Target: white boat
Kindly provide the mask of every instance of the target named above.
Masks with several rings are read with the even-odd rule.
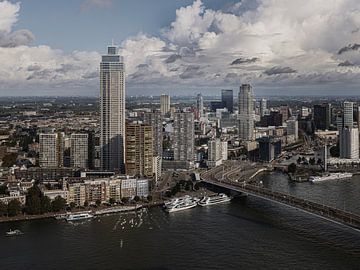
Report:
[[[221,194],[210,196],[206,196],[201,199],[198,203],[201,206],[205,206],[217,204],[228,202],[231,200],[231,197],[230,197],[223,193],[219,193]]]
[[[93,215],[88,212],[81,212],[83,213],[79,213],[69,214],[66,218],[67,221],[77,221],[81,220],[90,219],[94,217]]]
[[[23,235],[24,233],[17,229],[15,230],[11,230],[10,228],[10,231],[6,232],[6,236],[14,236]]]
[[[186,196],[175,198],[171,199],[173,200],[167,201],[164,203],[166,208],[168,208],[180,203],[184,202],[184,201],[192,199],[190,198],[192,197],[188,195],[184,195]]]
[[[314,183],[331,180],[339,180],[351,178],[354,175],[351,173],[330,173],[330,174],[322,176],[310,176],[309,181],[313,183]]]
[[[181,211],[193,208],[197,206],[197,201],[195,200],[190,199],[183,202],[172,205],[166,208],[166,211],[170,213],[175,212]]]

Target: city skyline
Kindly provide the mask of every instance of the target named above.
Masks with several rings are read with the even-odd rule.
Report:
[[[298,1],[287,2],[278,0],[266,1],[176,1],[172,2],[160,0],[150,6],[146,1],[124,2],[105,0],[66,1],[52,5],[43,5],[43,1],[38,0],[30,2],[6,1],[0,3],[0,52],[3,62],[0,68],[1,96],[37,95],[52,96],[98,96],[98,64],[104,48],[113,39],[122,48],[120,52],[124,57],[127,67],[127,83],[128,95],[189,94],[195,91],[207,95],[212,95],[222,89],[237,89],[241,83],[252,83],[257,95],[289,95],[302,93],[306,95],[336,95],[340,92],[345,95],[357,95],[359,79],[359,37],[358,22],[359,2],[352,0],[327,2],[323,0],[302,2]],[[100,38],[92,33],[110,23],[118,26],[101,31]],[[144,15],[137,5],[156,13],[156,17]],[[142,16],[140,21],[138,16],[129,16],[133,13]]]

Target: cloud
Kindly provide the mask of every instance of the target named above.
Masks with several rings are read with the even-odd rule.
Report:
[[[233,61],[230,65],[235,65],[244,64],[253,63],[259,60],[259,58],[255,57],[251,58],[238,58]]]
[[[349,45],[342,48],[338,51],[338,53],[339,55],[350,51],[356,51],[360,49],[360,44],[354,43],[356,44],[349,44]]]
[[[183,58],[180,56],[182,55],[176,54],[172,54],[174,55],[170,55],[165,61],[165,63],[173,63],[179,59]]]
[[[81,3],[80,10],[83,11],[88,10],[94,8],[104,8],[109,7],[111,6],[113,1],[111,0],[85,0]]]
[[[351,61],[346,60],[346,61],[339,63],[338,66],[343,67],[355,66],[356,65],[350,62]]]
[[[264,71],[264,74],[271,76],[271,75],[284,74],[292,73],[296,73],[297,71],[289,67],[283,67],[275,66],[277,67],[273,67]]]

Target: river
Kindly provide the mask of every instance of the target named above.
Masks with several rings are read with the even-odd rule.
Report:
[[[208,207],[199,207],[181,212],[169,214],[158,208],[147,209],[134,213],[119,214],[101,217],[89,221],[73,224],[51,219],[27,221],[0,224],[0,269],[165,269],[359,269],[360,261],[360,232],[335,224],[287,207],[248,196],[246,199],[239,199],[227,204]],[[360,214],[359,202],[360,196],[360,178],[355,177],[351,180],[328,182],[315,185],[308,183],[289,183],[286,176],[275,172],[263,178],[264,185],[277,190],[289,192],[293,194],[349,210]],[[22,230],[25,234],[21,236],[8,238],[4,236],[9,228]]]

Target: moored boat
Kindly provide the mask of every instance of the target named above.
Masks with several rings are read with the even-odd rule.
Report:
[[[313,183],[314,183],[331,180],[337,180],[348,179],[352,177],[354,175],[351,173],[330,173],[330,174],[322,176],[310,176],[309,181]]]
[[[10,228],[10,231],[6,232],[6,236],[10,237],[13,236],[23,235],[24,233],[17,229],[15,230],[11,230]]]
[[[94,215],[93,215],[88,212],[83,212],[79,213],[69,214],[66,218],[67,221],[76,221],[90,219],[94,217]]]
[[[217,195],[207,196],[204,197],[197,203],[201,206],[205,206],[217,204],[224,203],[231,201],[232,198],[223,193],[221,193]]]

